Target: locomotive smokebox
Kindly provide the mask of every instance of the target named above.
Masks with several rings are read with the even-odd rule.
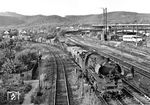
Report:
[[[117,73],[121,74],[122,71],[119,65],[112,63],[106,63],[103,65],[97,64],[95,67],[95,72],[100,75],[107,76],[109,74],[119,74]]]
[[[104,64],[106,65],[100,67],[99,69],[99,73],[98,74],[106,76],[109,74],[111,74],[115,72],[115,68],[116,69],[114,65],[111,65],[107,63],[108,64]]]

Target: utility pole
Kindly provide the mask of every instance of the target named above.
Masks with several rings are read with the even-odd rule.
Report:
[[[136,29],[137,33],[136,31],[136,36],[138,36],[138,25],[136,21]],[[138,44],[137,39],[136,37],[136,48]]]
[[[105,30],[106,30],[105,34],[107,35],[107,8],[105,8]]]
[[[102,36],[101,35],[101,40],[106,40],[107,32],[107,8],[102,8],[103,10],[103,20],[104,32]]]

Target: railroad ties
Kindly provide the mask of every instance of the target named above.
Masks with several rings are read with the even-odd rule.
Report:
[[[70,101],[69,92],[68,85],[69,87],[67,80],[66,68],[67,64],[63,61],[64,59],[59,55],[61,54],[60,49],[59,49],[54,46],[46,47],[44,46],[45,49],[49,50],[48,53],[50,54],[51,58],[51,62],[50,62],[52,67],[51,67],[52,71],[52,73],[50,73],[50,77],[52,78],[52,83],[53,85],[51,89],[52,89],[52,94],[49,95],[52,97],[49,97],[48,104],[49,105],[70,105]],[[47,70],[50,72],[51,70]]]
[[[52,105],[69,105],[70,103],[69,95],[68,90],[65,71],[65,64],[61,58],[60,57],[58,53],[54,53],[53,55],[55,56],[57,68],[56,71],[57,72],[55,83],[56,83],[55,86],[55,93],[54,104]],[[144,94],[146,93],[141,93],[140,90],[136,90],[136,91],[132,89],[131,88],[129,84],[128,85],[129,88],[124,88],[123,93],[127,95],[120,96],[110,100],[106,100],[103,96],[98,93],[96,93],[98,98],[99,98],[102,104],[103,105],[130,105],[128,104],[135,105],[150,105],[150,103],[148,100],[147,103],[144,99]],[[142,94],[141,97],[137,96],[138,95],[134,93],[138,93]],[[97,74],[92,73],[94,77],[99,77],[95,75]],[[128,98],[130,97],[129,96],[133,98],[129,99]],[[97,78],[94,79],[98,80]],[[129,67],[126,65],[125,65],[125,66]]]
[[[124,83],[125,81],[127,85],[124,87],[124,91],[125,91],[133,97],[139,104],[140,105],[150,105],[150,100],[145,97],[145,92],[142,91],[138,88],[134,86],[128,82],[124,80]]]
[[[105,57],[109,58],[113,61],[117,63],[123,67],[127,69],[130,69],[132,65],[133,66],[134,66],[136,72],[148,78],[150,78],[150,73],[149,68],[144,65],[141,65],[140,63],[140,65],[136,63],[132,62],[126,61],[122,59],[117,56],[110,54],[109,54],[103,50],[99,50],[97,47],[93,46],[86,45],[83,43],[74,39],[69,38],[71,41],[78,45],[81,45],[85,48],[92,51],[94,50],[95,51],[101,55]]]
[[[48,50],[50,51],[52,56],[54,56],[51,58],[55,59],[52,61],[56,61],[55,62],[53,66],[55,66],[53,72],[54,70],[54,72],[53,76],[54,74],[53,82],[54,86],[53,90],[54,88],[53,93],[53,105],[70,105],[70,103],[68,95],[68,88],[66,75],[65,72],[66,74],[65,69],[65,65],[62,60],[63,60],[59,55],[59,50],[56,48],[52,47]],[[51,103],[50,101],[49,104]]]
[[[68,94],[68,89],[66,79],[65,71],[65,67],[63,63],[59,57],[60,56],[55,57],[57,58],[57,62],[56,60],[58,68],[57,67],[57,72],[56,87],[56,94],[55,101],[55,105],[69,105],[70,104]]]

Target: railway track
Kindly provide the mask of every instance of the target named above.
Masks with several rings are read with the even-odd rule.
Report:
[[[124,91],[132,97],[133,97],[133,98],[136,103],[134,104],[141,105],[146,105],[138,99],[139,98],[132,94],[132,91],[128,90],[130,89],[124,88]]]
[[[127,89],[126,90],[124,89],[123,95],[125,96],[121,96],[121,95],[115,98],[111,99],[107,99],[103,98],[103,96],[102,95],[98,95],[98,93],[96,93],[96,95],[99,99],[100,100],[102,105],[150,105],[150,103],[144,103],[136,97],[130,93],[132,92]]]
[[[103,54],[105,53],[105,55],[109,56],[112,60],[116,62],[117,60],[117,64],[118,63],[125,68],[130,69],[131,66],[134,66],[136,72],[141,74],[146,77],[150,79],[150,75],[149,68],[141,65],[139,65],[133,62],[124,61],[120,58],[113,55],[106,54],[104,51]]]
[[[145,67],[141,65],[139,65],[133,62],[130,62],[123,60],[120,58],[113,55],[111,55],[104,51],[98,50],[97,48],[93,48],[93,50],[94,50],[102,55],[106,57],[108,57],[113,61],[117,63],[123,67],[129,70],[133,65],[135,70],[135,71],[140,74],[150,79],[150,75],[149,68],[147,67]]]
[[[143,91],[129,82],[128,82],[124,80],[124,82],[130,86],[130,88],[132,88],[137,92],[141,94],[143,96],[137,96],[134,94],[132,95],[137,102],[138,102],[137,105],[139,104],[140,105],[150,105],[150,101],[149,103],[147,99],[146,101],[146,97],[150,97],[149,93],[148,95],[145,91]],[[146,72],[141,70],[137,70],[138,67],[136,66],[134,64],[134,68],[135,66],[136,68],[135,67],[136,71],[144,76],[149,78],[150,80],[150,74],[146,73]],[[130,68],[129,67],[131,66],[126,65],[125,67],[123,63],[122,64],[120,62],[125,62],[120,59],[119,60],[119,65],[120,63],[121,65],[122,66],[127,69],[129,70]],[[114,61],[115,61],[117,64],[118,62],[116,62],[118,59],[114,60],[114,58],[110,59]],[[143,101],[143,102],[138,98],[141,97],[141,98]],[[108,57],[114,56],[112,55],[108,55],[110,56],[106,56]],[[130,91],[127,92],[129,93],[132,91],[128,92]],[[104,54],[106,55],[106,53]]]
[[[124,90],[133,96],[135,100],[139,102],[140,104],[138,105],[150,105],[150,99],[147,99],[147,97],[145,97],[145,93],[142,92],[144,91],[142,91],[138,88],[134,86],[128,82],[124,80],[124,82],[127,82],[125,83],[129,85],[125,87]]]
[[[70,105],[69,95],[68,94],[68,89],[67,80],[65,72],[65,66],[58,53],[56,53],[57,51],[56,52],[54,48],[53,51],[54,51],[53,54],[56,64],[56,66],[57,66],[55,70],[55,78],[54,82],[55,86],[54,91],[54,96],[53,105]]]
[[[123,91],[123,94],[126,95],[122,98],[121,99],[122,102],[126,104],[125,105],[131,104],[132,105],[145,105],[139,100],[138,100],[136,96],[133,95],[135,94],[131,94],[133,93],[126,88],[125,88],[121,91]]]
[[[61,61],[59,56],[57,54],[57,56],[56,59],[57,57],[56,61],[58,68],[57,66],[57,71],[61,68],[64,68],[60,71],[59,71],[60,73],[57,72],[56,85],[56,89],[54,90],[56,90],[55,99],[54,105],[61,105],[59,104],[65,105],[69,105],[69,103],[70,105],[68,92],[66,79],[65,72],[65,66],[63,61]],[[125,102],[123,98],[117,99],[119,98],[114,99],[113,102],[114,103],[116,104],[114,104],[108,103],[102,96],[98,96],[98,97],[102,103],[102,105],[127,105],[129,104]],[[132,101],[133,103],[131,104],[136,105],[150,105],[150,103],[147,102],[147,103],[142,102],[139,98],[134,95],[132,95],[130,90],[128,89],[124,90],[129,94],[130,94],[130,96],[134,97],[134,101]],[[141,92],[142,95],[146,94],[142,92],[137,88],[137,91]],[[59,88],[62,86],[64,86],[63,88]],[[126,68],[128,68],[127,66]]]
[[[94,50],[102,55],[106,57],[110,57],[109,58],[123,67],[129,70],[131,67],[131,66],[135,66],[134,67],[137,73],[141,74],[146,77],[150,79],[150,72],[147,71],[149,70],[148,67],[146,67],[140,66],[136,64],[133,62],[124,61],[120,58],[113,55],[108,54],[108,53],[103,51],[99,51],[98,48],[93,47],[91,48],[90,49],[91,50],[93,51]],[[133,95],[129,94],[133,97],[134,100],[132,100],[133,103],[131,104],[144,105],[150,105],[150,103],[147,101],[148,102],[142,101],[139,99],[139,96],[136,96],[134,93]],[[128,83],[129,86],[135,87],[137,91],[138,91],[143,95],[142,98],[145,99],[143,98],[147,99],[144,97],[146,94],[146,98],[147,96],[150,97],[149,94],[145,93],[147,92],[142,91],[136,87],[131,84]],[[127,105],[121,98],[120,101],[116,99],[116,104],[120,105],[118,104],[122,105],[120,104],[124,105]],[[87,48],[89,51],[89,48],[89,47],[85,45]],[[128,94],[132,91],[128,91],[126,90],[128,93]]]
[[[115,100],[117,103],[117,105],[127,105],[121,102],[121,101],[116,98]]]
[[[124,104],[117,98],[112,98],[114,99],[105,99],[105,100],[107,103],[107,105],[126,105]],[[103,104],[102,103],[102,105],[103,105]]]
[[[143,100],[140,99],[139,96],[138,96],[134,94],[132,94],[136,92],[134,91],[129,88],[124,88],[122,91],[123,94],[111,99],[104,99],[107,104],[105,105],[150,105],[150,100],[148,103],[148,99],[146,102],[146,98],[145,100],[143,95],[142,98]],[[137,90],[136,90],[137,92],[139,91]]]
[[[102,105],[109,105],[107,102],[103,97],[97,90],[95,93],[95,94],[100,101]]]
[[[48,100],[48,104],[51,105],[70,105],[70,99],[68,89],[68,84],[66,76],[66,71],[65,73],[66,68],[65,67],[65,63],[63,61],[62,57],[60,55],[60,50],[52,46],[53,47],[48,48],[50,47],[43,47],[47,49],[48,49],[51,56],[51,62],[48,63],[51,63],[51,67],[53,68],[51,68],[53,72],[51,73],[49,74],[51,75],[48,74],[51,79],[52,77],[52,82],[53,86],[52,88],[52,92],[50,92],[54,95],[48,95],[53,97],[49,97],[50,99]],[[50,73],[50,70],[49,71]]]
[[[85,44],[73,39],[70,39],[70,41],[72,41],[77,44],[80,44],[87,49],[93,51],[93,50],[106,57],[110,57],[109,58],[123,67],[127,69],[130,69],[133,65],[134,67],[136,72],[143,75],[144,76],[150,79],[150,72],[148,67],[144,66],[143,65],[138,63],[137,65],[135,62],[131,62],[123,60],[117,56],[111,54],[111,55],[106,52],[103,50],[103,51],[98,49],[97,47],[86,45]]]
[[[90,46],[83,44],[83,47],[85,46],[85,49],[97,52],[101,55],[103,55],[105,57],[109,58],[113,61],[117,63],[124,68],[129,71],[133,65],[135,70],[135,71],[143,76],[148,78],[149,80],[150,78],[150,73],[149,71],[148,73],[149,69],[150,68],[133,63],[135,62],[130,62],[122,60],[122,59],[117,56],[108,54],[107,52],[100,50],[98,48],[91,46]],[[143,91],[143,94],[144,92],[146,96],[149,97],[150,97],[150,95],[146,92]],[[83,43],[78,42],[77,44],[81,44]]]

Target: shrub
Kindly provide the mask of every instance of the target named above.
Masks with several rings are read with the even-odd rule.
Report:
[[[6,91],[2,89],[1,91],[0,89],[0,105],[6,105],[7,103],[7,95]]]

